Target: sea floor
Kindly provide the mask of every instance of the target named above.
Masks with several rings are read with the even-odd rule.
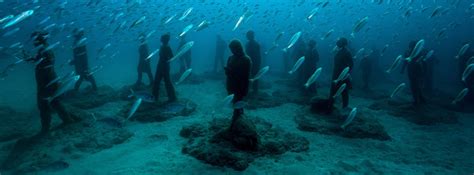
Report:
[[[276,128],[305,137],[310,143],[308,152],[289,152],[279,155],[259,157],[244,171],[239,171],[226,167],[212,166],[182,152],[183,146],[188,140],[180,136],[181,128],[196,123],[208,123],[217,117],[230,117],[232,110],[217,108],[226,95],[223,80],[207,80],[198,84],[182,84],[176,87],[179,97],[188,99],[197,105],[196,110],[188,116],[179,116],[156,122],[139,122],[134,120],[125,122],[121,130],[128,132],[126,139],[92,150],[73,149],[64,152],[64,145],[75,139],[83,139],[79,137],[66,138],[53,136],[61,135],[60,131],[52,131],[50,139],[58,139],[45,144],[32,145],[30,149],[44,149],[42,154],[55,154],[51,155],[25,154],[21,163],[28,165],[28,161],[38,160],[38,157],[47,156],[60,160],[64,164],[54,164],[50,166],[34,167],[30,170],[19,170],[14,168],[9,170],[0,170],[0,174],[19,173],[44,174],[184,174],[374,174],[474,174],[474,114],[456,113],[459,120],[455,123],[439,123],[427,125],[419,125],[403,118],[393,116],[384,110],[372,110],[369,106],[378,100],[351,96],[350,107],[357,107],[371,114],[384,128],[391,140],[349,138],[299,130],[294,118],[298,115],[310,115],[309,105],[290,102],[246,111],[246,115],[260,118],[270,123]],[[108,116],[123,116],[123,110],[130,107],[131,101],[116,100],[97,107],[85,110],[93,117]],[[7,120],[10,125],[28,126],[27,130],[15,128],[19,136],[33,136],[39,129],[39,118],[34,112],[25,114],[30,118],[22,120]],[[11,153],[18,144],[16,139],[10,139],[0,142],[0,162],[11,160]],[[271,86],[262,91],[270,94],[277,90],[286,88],[283,84],[271,79]],[[322,87],[321,94],[325,94],[327,87]],[[1,132],[9,132],[8,129],[3,128]],[[90,128],[86,133],[93,134]],[[59,120],[54,116],[56,125]],[[82,130],[76,127],[77,133]],[[122,87],[112,87],[117,90]]]

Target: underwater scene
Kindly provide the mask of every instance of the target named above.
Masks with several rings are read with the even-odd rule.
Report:
[[[95,175],[166,174],[228,174],[271,175],[357,174],[470,175],[474,172],[474,0],[0,0],[0,175],[33,174]]]

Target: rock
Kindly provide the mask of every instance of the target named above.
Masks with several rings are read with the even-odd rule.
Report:
[[[0,114],[1,118],[0,127],[0,142],[4,142],[9,141],[20,138],[26,135],[36,132],[36,130],[39,130],[40,125],[39,120],[40,122],[39,116],[38,118],[32,117],[35,115],[19,112],[9,107],[5,106],[0,106]]]
[[[259,137],[257,133],[255,125],[249,120],[243,117],[239,117],[234,123],[228,131],[229,133],[230,131],[230,138],[234,146],[239,149],[244,150],[256,150],[258,145],[259,139]]]
[[[130,120],[134,120],[142,122],[161,122],[179,116],[188,116],[196,110],[197,104],[189,100],[183,99],[176,102],[161,104],[152,103],[148,103],[142,102],[142,103]],[[126,117],[128,114],[133,103],[131,102],[129,107],[124,109],[120,112],[122,116]]]
[[[390,140],[391,138],[387,133],[382,125],[372,115],[369,110],[360,109],[353,121],[344,129],[340,127],[342,123],[346,120],[348,114],[343,114],[336,109],[333,113],[329,115],[317,114],[308,115],[307,113],[301,113],[295,117],[295,120],[298,125],[298,129],[303,131],[316,132],[323,134],[331,135],[335,135],[348,138],[367,138],[379,140]]]
[[[421,106],[416,107],[410,103],[391,100],[381,100],[373,103],[369,108],[375,110],[382,110],[387,111],[387,113],[396,117],[402,118],[410,122],[420,125],[431,125],[441,123],[450,124],[454,124],[458,123],[458,117],[456,113],[448,111],[441,107],[433,104],[428,104]]]
[[[247,115],[235,121],[234,129],[230,129],[230,119],[215,119],[207,125],[201,124],[193,124],[185,127],[181,130],[180,135],[188,139],[182,150],[183,153],[190,155],[204,162],[215,166],[228,167],[238,171],[244,171],[257,157],[282,154],[289,151],[294,152],[301,152],[309,150],[309,142],[306,138],[278,129],[272,128],[272,125],[265,121],[257,118],[249,118]]]
[[[331,105],[330,104],[330,100],[326,98],[322,97],[315,97],[311,99],[311,111],[318,114],[322,114],[327,115],[332,113],[334,107]]]
[[[62,102],[69,105],[82,109],[90,109],[99,107],[109,102],[115,101],[119,100],[119,95],[118,97],[117,93],[112,87],[108,86],[100,86],[97,91],[86,90],[84,91],[77,92],[73,90],[67,92],[61,97],[63,98]]]
[[[82,110],[71,106],[66,106],[68,110],[72,112],[83,120],[79,122],[62,126],[52,129],[49,133],[21,139],[17,141],[5,160],[2,160],[1,169],[6,170],[10,170],[22,174],[29,172],[34,172],[47,170],[58,171],[68,167],[67,160],[74,159],[79,155],[96,153],[103,150],[111,148],[116,145],[126,142],[134,134],[123,128],[111,127],[105,126],[95,120]],[[34,170],[29,167],[36,167]]]
[[[248,95],[247,102],[248,100],[248,106],[247,104],[246,109],[254,110],[257,109],[266,108],[270,108],[282,105],[282,104],[287,103],[281,100],[278,100],[278,98],[275,98],[267,93],[263,92],[259,92],[257,93],[253,93]]]

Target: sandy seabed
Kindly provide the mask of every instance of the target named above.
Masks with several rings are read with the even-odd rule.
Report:
[[[188,155],[182,154],[182,148],[187,140],[179,135],[183,126],[195,123],[208,123],[215,117],[230,116],[232,110],[216,108],[226,95],[223,81],[209,80],[199,85],[183,84],[176,87],[179,97],[190,99],[198,105],[196,111],[189,116],[175,117],[162,122],[145,123],[134,121],[126,122],[124,128],[134,134],[125,142],[95,153],[86,153],[67,160],[69,167],[58,170],[42,170],[31,174],[163,174],[470,174],[474,173],[474,120],[473,114],[459,114],[459,123],[452,124],[417,125],[401,118],[392,116],[382,110],[376,111],[368,109],[384,127],[391,140],[385,141],[370,139],[354,139],[311,132],[300,131],[294,119],[297,114],[308,111],[308,106],[289,103],[273,107],[246,111],[246,115],[259,117],[271,123],[274,127],[303,136],[310,141],[309,151],[300,153],[289,152],[276,156],[258,158],[245,170],[241,172],[228,168],[218,167],[206,164]],[[127,108],[130,103],[122,101],[108,103],[100,107],[91,109],[86,112],[102,116],[117,116],[123,108]],[[370,99],[351,97],[351,107],[365,108],[374,102]],[[12,141],[0,143],[1,154],[8,153]],[[265,91],[270,93],[281,86],[275,83],[272,88]],[[7,155],[0,155],[2,162]]]

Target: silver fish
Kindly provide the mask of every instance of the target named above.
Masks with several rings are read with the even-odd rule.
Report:
[[[24,20],[34,14],[34,10],[28,10],[24,12],[23,12],[15,17],[15,18],[10,21],[3,26],[3,29],[5,29],[18,23]]]
[[[363,18],[358,21],[357,22],[354,26],[351,34],[352,37],[355,37],[355,33],[359,32],[366,24],[368,21],[368,16],[367,16]]]
[[[404,89],[405,86],[406,88],[406,84],[404,83],[402,83],[396,87],[392,93],[391,92],[390,98],[393,98],[397,93],[403,89]]]
[[[142,99],[140,98],[139,98],[133,103],[132,108],[131,108],[126,120],[129,120],[135,113],[141,104],[142,103]]]
[[[255,81],[259,79],[266,73],[269,71],[269,66],[266,66],[261,69],[259,71],[252,79],[250,79],[251,82]]]
[[[304,61],[305,60],[305,56],[301,56],[303,57],[300,57],[294,65],[292,69],[293,70],[291,70],[287,73],[292,74],[296,71],[297,71]]]
[[[188,42],[182,46],[176,55],[169,60],[167,61],[170,62],[171,62],[182,56],[183,54],[187,52],[193,47],[194,43],[194,41],[189,41],[191,42]]]
[[[179,19],[179,21],[182,21],[192,12],[193,8],[194,7],[191,7],[187,9]]]
[[[197,27],[195,31],[200,31],[204,29],[209,27],[210,24],[211,23],[206,20],[205,20],[201,22]]]
[[[72,87],[73,87],[77,80],[79,80],[80,76],[78,75],[76,75],[68,81],[63,84],[62,83],[52,96],[45,99],[46,100],[50,103],[56,98],[62,95],[63,94]]]
[[[340,73],[337,79],[333,81],[335,84],[341,81],[343,81],[348,78],[350,74],[349,75],[350,67],[346,67],[346,69],[345,67],[341,73]]]
[[[235,94],[232,94],[228,95],[225,99],[224,97],[223,103],[222,101],[223,106],[230,106],[231,102],[233,101],[234,95]]]
[[[386,72],[389,73],[395,69],[400,65],[401,61],[401,59],[404,57],[401,55],[399,55],[394,61],[391,66]]]
[[[191,74],[192,70],[191,67],[190,69],[187,69],[180,77],[178,81],[177,83],[176,81],[176,85],[177,85],[181,83]]]
[[[456,104],[464,99],[467,94],[468,94],[469,90],[468,88],[464,88],[464,89],[460,91],[456,98],[452,101],[452,104]]]
[[[317,69],[311,76],[307,81],[304,86],[307,88],[317,80],[320,75],[322,71],[322,68],[321,67]]]
[[[287,47],[283,49],[284,52],[288,52],[286,51],[291,48],[299,39],[301,36],[302,32],[300,31],[296,33],[295,33],[291,38]]]
[[[468,65],[463,72],[462,79],[463,82],[466,82],[466,80],[472,73],[474,69],[474,64],[472,63]]]
[[[353,120],[357,114],[357,110],[358,111],[356,107],[354,108],[353,108],[348,116],[344,122],[341,126],[342,129],[345,129]]]
[[[14,34],[20,30],[21,29],[17,27],[17,28],[11,30],[3,34],[2,37],[6,37],[10,36]]]
[[[191,25],[186,26],[183,30],[181,34],[179,34],[179,37],[182,37],[183,36],[193,28],[193,24],[189,24]]]
[[[234,31],[240,26],[242,22],[245,17],[245,13],[244,15],[240,16],[232,31]]]
[[[469,49],[470,45],[469,43],[464,45],[463,46],[459,51],[457,57],[456,55],[456,59],[458,59],[465,54],[465,52]]]
[[[405,59],[408,61],[412,61],[412,59],[416,58],[421,52],[422,51],[424,47],[425,41],[426,40],[422,39],[418,41],[411,53],[409,57]]]
[[[345,89],[347,85],[345,84],[347,83],[343,83],[338,89],[335,94],[332,98],[335,98],[339,96],[340,94],[341,96],[341,94]]]
[[[146,61],[150,59],[159,52],[159,49],[157,49],[155,50],[147,56],[146,60],[145,58]]]

